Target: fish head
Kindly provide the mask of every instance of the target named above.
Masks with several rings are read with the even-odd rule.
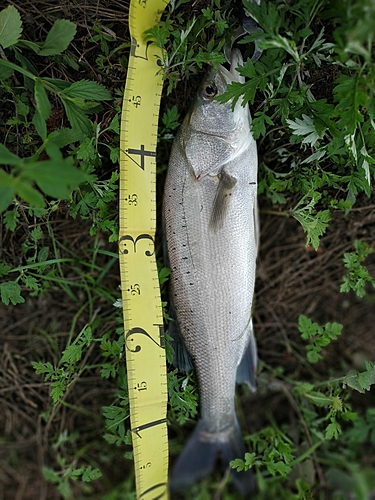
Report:
[[[235,82],[244,83],[245,78],[238,73],[237,67],[243,65],[243,61],[241,53],[238,49],[231,50],[230,66],[230,70],[219,64],[217,69],[211,68],[205,76],[197,92],[197,98],[192,107],[189,118],[189,124],[195,131],[210,135],[221,137],[230,141],[232,137],[238,136],[238,131],[241,130],[248,132],[250,124],[250,113],[247,105],[243,106],[240,98],[232,111],[232,100],[225,103],[221,103],[215,99],[226,91],[228,84]]]

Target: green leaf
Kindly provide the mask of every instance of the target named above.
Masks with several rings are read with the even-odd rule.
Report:
[[[31,289],[32,290],[39,290],[40,288],[39,284],[37,279],[31,276],[25,275],[22,278],[24,283],[26,287]]]
[[[36,374],[46,374],[50,376],[52,376],[53,375],[55,371],[51,363],[49,362],[44,363],[42,362],[36,362],[32,361],[31,363],[34,370],[35,370]]]
[[[269,472],[273,475],[277,473],[279,473],[282,477],[286,477],[291,471],[292,470],[290,466],[281,461],[276,461],[278,462],[266,462],[265,464]]]
[[[4,213],[3,218],[5,225],[5,227],[9,230],[13,232],[15,229],[17,225],[18,220],[20,216],[17,210],[12,210]]]
[[[31,232],[30,236],[34,243],[36,243],[42,239],[43,234],[41,226],[36,226]]]
[[[99,109],[98,107],[98,103],[95,101],[89,101],[81,97],[74,97],[66,96],[65,94],[61,93],[60,92],[60,97],[74,105],[77,108],[85,112],[93,112],[93,109]]]
[[[17,178],[15,181],[15,190],[17,195],[32,206],[41,207],[45,207],[44,197],[37,190],[33,188],[30,182],[21,178]]]
[[[20,15],[17,9],[14,6],[10,5],[0,12],[0,44],[4,49],[11,46],[16,44],[20,37],[22,30],[22,23]]]
[[[358,377],[359,373],[353,370],[347,374],[343,380],[343,386],[345,387],[346,385],[355,390],[356,390],[361,393],[365,393],[365,391],[359,383],[358,381]]]
[[[68,128],[61,128],[50,133],[48,137],[48,141],[56,145],[60,149],[79,140],[81,137],[77,137],[77,133],[75,130]]]
[[[366,370],[363,372],[359,372],[353,371],[349,372],[343,380],[343,388],[347,385],[353,389],[361,393],[365,393],[366,390],[370,390],[371,386],[375,384],[375,365],[372,363],[367,361],[365,362]]]
[[[106,429],[114,431],[118,431],[119,427],[124,426],[124,422],[129,416],[129,410],[130,409],[113,405],[111,406],[106,406],[102,407],[103,413],[106,420]]]
[[[49,250],[47,246],[44,246],[39,250],[38,255],[37,261],[40,263],[42,263],[49,259]]]
[[[230,465],[232,468],[237,470],[237,472],[242,472],[240,471],[248,470],[248,468],[247,468],[244,460],[237,458],[239,459],[235,459],[230,462]]]
[[[30,163],[22,175],[27,178],[34,181],[43,192],[49,196],[59,199],[68,199],[72,189],[77,189],[80,184],[87,180],[87,176],[82,172],[72,165],[73,159],[69,157],[67,158],[53,159],[45,161]]]
[[[244,66],[238,68],[238,72],[243,76],[246,76],[249,80],[244,83],[234,82],[229,84],[226,91],[215,99],[222,103],[228,102],[233,97],[232,108],[239,98],[243,95],[243,102],[249,102],[253,105],[256,92],[259,90],[264,91],[267,84],[269,74],[266,73],[264,67],[258,63],[255,66],[249,58]]]
[[[37,54],[39,54],[40,50],[40,44],[27,40],[20,40],[17,45],[20,47],[26,47],[32,50]]]
[[[8,281],[10,282],[1,283],[0,288],[1,300],[5,305],[9,305],[10,301],[14,305],[25,302],[21,295],[21,288],[19,284],[15,281]]]
[[[74,98],[81,98],[90,101],[94,101],[111,100],[112,96],[105,87],[98,83],[93,81],[81,80],[74,83],[68,88],[61,92],[60,96],[65,95]]]
[[[4,171],[5,170],[0,170],[0,212],[5,211],[14,198],[15,194],[15,189],[14,185],[15,183],[15,179]],[[0,155],[1,153],[1,145],[0,143]]]
[[[41,117],[45,120],[49,118],[51,110],[50,102],[49,102],[46,91],[40,78],[36,78],[35,83],[34,92],[36,104]]]
[[[34,81],[37,78],[34,74],[27,70],[9,61],[0,58],[0,65],[19,72],[23,74],[25,76],[29,78]]]
[[[18,156],[12,153],[2,144],[0,144],[0,164],[3,165],[18,166],[23,161]],[[0,176],[0,185],[2,184],[2,180]]]
[[[348,271],[347,276],[345,276],[344,281],[340,288],[340,292],[348,292],[351,290],[355,291],[358,297],[364,297],[366,293],[365,286],[368,282],[375,288],[375,280],[370,275],[366,267],[360,264],[365,260],[368,255],[372,253],[372,248],[365,243],[357,240],[354,243],[356,252],[345,253],[343,258],[344,264]]]
[[[303,114],[301,119],[297,118],[293,121],[294,120],[287,119],[286,121],[291,129],[293,130],[293,134],[299,136],[305,136],[302,141],[303,144],[308,144],[313,147],[317,141],[320,137],[316,130],[314,123],[312,118],[304,114]]]
[[[328,345],[331,341],[336,339],[341,333],[343,326],[340,324],[327,322],[324,328],[320,327],[317,323],[313,323],[310,319],[303,315],[299,315],[299,329],[302,338],[309,341],[309,345],[306,347],[307,351],[307,358],[311,363],[315,363],[323,358],[319,353],[323,347]],[[316,404],[319,404],[318,400],[322,393],[314,393],[315,395],[305,396],[316,400]],[[320,404],[324,404],[323,400],[325,397],[324,394]]]
[[[343,74],[338,77],[336,86],[334,89],[335,99],[338,103],[336,107],[336,113],[339,118],[337,125],[342,130],[346,130],[349,135],[353,134],[358,124],[364,122],[364,117],[361,111],[361,108],[366,106],[368,98],[363,89],[366,87],[366,81],[363,75],[358,73],[353,76],[348,76]]]
[[[318,352],[316,347],[314,346],[307,346],[307,350],[308,350],[307,354],[307,358],[310,363],[317,363],[322,357]]]
[[[69,346],[63,351],[63,357],[62,355],[61,361],[62,363],[73,364],[81,359],[82,355],[82,349],[83,345],[81,344],[73,344]]]
[[[51,396],[53,403],[56,403],[63,396],[66,389],[66,381],[63,379],[53,382],[51,385],[52,390],[51,391]]]
[[[363,372],[358,374],[358,382],[361,387],[365,390],[369,391],[371,387],[371,385],[375,384],[375,365],[368,361],[365,363],[366,369],[367,370]]]
[[[82,476],[82,481],[85,482],[89,482],[96,479],[100,478],[102,475],[102,474],[99,469],[96,468],[94,469],[93,470],[91,466],[88,466],[86,470],[84,472]]]
[[[108,145],[110,152],[110,159],[112,163],[117,164],[118,164],[119,160],[120,151],[119,147],[113,147],[109,145]]]
[[[81,142],[77,150],[76,156],[78,160],[83,160],[87,162],[94,163],[94,162],[97,158],[98,154],[95,145],[95,141],[94,137],[91,138],[87,137]]]
[[[163,267],[158,271],[159,279],[159,284],[161,285],[168,281],[171,272],[170,268],[164,267]]]
[[[107,130],[111,130],[116,133],[119,134],[120,132],[119,115],[118,113],[117,113],[112,120]]]
[[[60,474],[57,472],[45,466],[42,467],[42,472],[43,476],[47,481],[55,483],[59,483],[60,481]]]
[[[54,23],[46,38],[45,42],[42,45],[39,55],[46,56],[61,54],[69,45],[74,38],[77,28],[75,24],[70,21],[63,19],[57,19]]]
[[[93,137],[93,125],[91,121],[87,117],[84,112],[76,107],[73,103],[66,99],[62,99],[63,104],[69,121],[73,129],[81,136],[86,136]],[[77,141],[79,138],[77,136]]]
[[[251,124],[251,128],[252,134],[255,140],[257,140],[260,136],[264,136],[266,133],[266,124],[269,125],[274,125],[274,123],[270,117],[266,115],[266,110],[262,112],[257,112],[255,113]]]
[[[264,49],[275,48],[280,48],[284,50],[291,55],[298,64],[300,60],[300,56],[299,54],[294,40],[290,40],[280,35],[276,35],[273,39],[266,40],[259,43],[259,46]]]
[[[317,335],[321,330],[318,324],[317,323],[313,323],[311,319],[303,315],[300,315],[298,320],[299,322],[299,330],[303,339],[307,339],[310,337]]]
[[[179,127],[180,123],[179,122],[179,115],[178,110],[176,105],[173,106],[173,107],[169,109],[163,114],[162,118],[162,122],[166,129],[166,131],[169,131],[174,130]]]
[[[117,366],[113,363],[102,363],[101,366],[100,374],[103,378],[107,379],[110,377],[115,377],[117,373]]]
[[[292,214],[301,224],[304,230],[307,234],[306,242],[306,246],[312,245],[315,250],[317,250],[319,246],[319,238],[324,234],[329,222],[331,218],[330,212],[329,210],[325,210],[318,212],[314,215],[308,213],[302,211],[296,211]]]
[[[324,394],[320,392],[316,391],[305,393],[305,397],[318,406],[328,407],[328,406],[332,405],[333,399],[332,401],[332,397],[328,397]]]
[[[72,497],[71,496],[72,494],[70,485],[67,477],[62,478],[62,479],[57,487],[57,489],[61,495],[63,499],[67,500]]]
[[[333,323],[328,322],[325,326],[325,331],[329,338],[333,340],[336,340],[338,336],[342,334],[343,325],[340,324],[335,322]]]
[[[339,423],[335,421],[333,421],[327,426],[325,435],[325,439],[330,440],[333,438],[337,439],[339,435],[340,435],[342,431],[341,427]]]
[[[11,267],[3,263],[0,263],[0,277],[3,276],[7,275],[12,268]]]
[[[30,111],[30,107],[24,102],[23,101],[20,97],[16,96],[17,108],[18,115],[19,115],[25,118],[27,117]]]
[[[0,81],[4,81],[11,77],[13,75],[14,71],[14,69],[1,65],[0,66]]]
[[[41,115],[38,108],[37,110],[36,108],[32,121],[33,125],[34,125],[37,132],[42,139],[44,142],[47,136],[47,131],[46,122]]]

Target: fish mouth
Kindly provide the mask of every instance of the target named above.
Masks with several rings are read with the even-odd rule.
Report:
[[[230,70],[221,65],[219,67],[219,71],[226,84],[234,82],[245,83],[245,77],[241,76],[236,69],[239,66],[243,66],[243,60],[241,52],[238,48],[231,49],[230,62]]]

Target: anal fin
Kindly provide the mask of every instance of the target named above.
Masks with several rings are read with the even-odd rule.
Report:
[[[174,351],[172,360],[172,364],[182,372],[188,372],[193,371],[194,367],[192,359],[186,347],[180,331],[174,308],[172,303],[170,304],[169,314],[172,319],[168,325],[168,334],[172,339],[170,343]]]
[[[241,384],[239,383],[245,384],[254,392],[256,392],[256,378],[257,356],[257,352],[256,341],[254,335],[252,321],[251,319],[245,333],[245,334],[249,336],[249,342],[245,350],[242,358],[240,363],[237,368],[236,383]]]

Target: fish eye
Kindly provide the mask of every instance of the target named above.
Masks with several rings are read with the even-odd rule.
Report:
[[[215,97],[218,91],[216,85],[210,83],[206,83],[203,87],[203,89],[202,93],[204,98],[209,99]]]

